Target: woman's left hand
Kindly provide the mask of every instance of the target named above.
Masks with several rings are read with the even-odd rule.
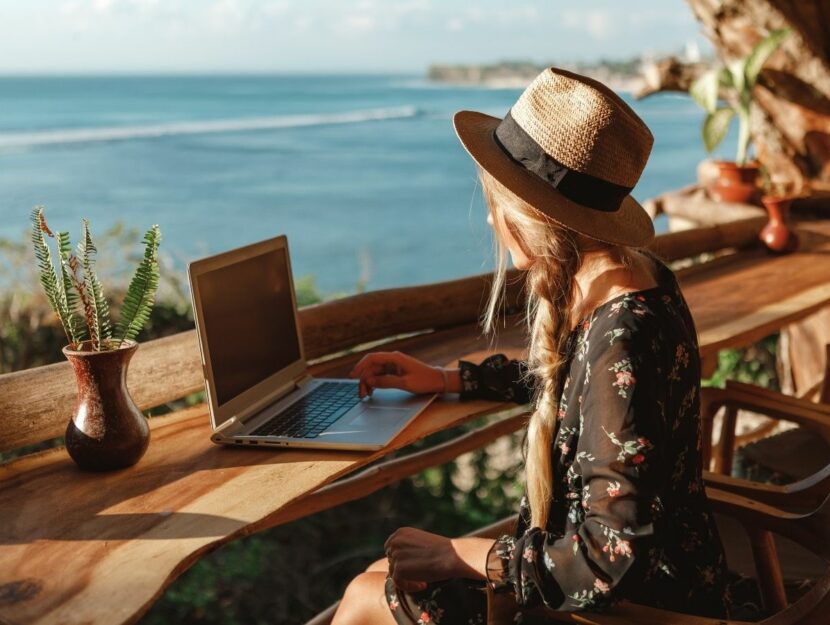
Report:
[[[396,585],[402,590],[411,592],[426,589],[426,582],[448,579],[455,576],[457,555],[450,538],[445,537],[411,527],[402,527],[391,534],[384,545],[389,563],[389,573]]]

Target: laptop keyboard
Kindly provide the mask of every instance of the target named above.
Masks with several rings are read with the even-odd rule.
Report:
[[[261,436],[278,436],[296,438],[315,438],[349,410],[360,402],[357,392],[357,385],[353,383],[325,382],[253,431],[250,435]]]

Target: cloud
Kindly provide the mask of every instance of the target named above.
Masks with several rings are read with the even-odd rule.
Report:
[[[305,32],[311,29],[315,22],[315,20],[309,15],[303,14],[295,17],[293,21],[293,26],[297,31],[301,32]]]
[[[452,32],[456,32],[460,31],[464,29],[465,25],[464,21],[459,18],[452,18],[447,21],[446,25],[446,29]]]
[[[533,5],[512,5],[504,7],[495,7],[491,9],[484,10],[479,7],[470,7],[465,10],[463,16],[466,21],[473,22],[483,22],[505,24],[526,24],[534,21],[539,18],[539,11],[537,7]]]
[[[403,2],[395,3],[393,6],[395,11],[400,14],[403,15],[418,13],[425,13],[430,11],[432,7],[429,0],[409,0]]]
[[[351,14],[344,17],[342,21],[338,25],[340,30],[353,34],[360,34],[372,31],[377,25],[377,21],[375,17],[367,14]]]
[[[596,39],[602,39],[611,34],[614,29],[614,19],[609,10],[599,9],[589,9],[585,10],[567,9],[561,13],[562,24],[567,28],[574,30],[581,30],[587,33]]]

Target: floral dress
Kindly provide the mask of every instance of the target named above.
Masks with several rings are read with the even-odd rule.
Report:
[[[528,499],[522,498],[516,532],[498,537],[487,557],[487,581],[456,579],[430,583],[425,590],[413,593],[399,592],[387,577],[386,596],[396,621],[401,624],[448,623],[473,624],[486,622],[485,583],[516,598],[517,623],[545,622],[520,611],[542,605],[561,611],[601,610],[621,599],[674,611],[719,618],[728,616],[727,573],[722,545],[705,494],[702,476],[702,436],[699,406],[700,367],[695,326],[671,269],[655,258],[660,277],[657,287],[623,294],[599,306],[572,331],[568,339],[567,358],[552,451],[554,486],[547,527],[531,527]],[[534,388],[525,378],[526,364],[497,354],[478,365],[461,361],[462,397],[529,402]]]

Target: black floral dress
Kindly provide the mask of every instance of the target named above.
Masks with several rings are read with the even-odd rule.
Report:
[[[656,287],[621,295],[597,307],[570,335],[553,449],[554,490],[547,527],[531,527],[528,499],[522,498],[517,532],[499,537],[487,557],[488,582],[498,592],[511,592],[516,599],[517,623],[543,622],[520,611],[544,604],[559,611],[602,610],[620,599],[680,612],[720,618],[728,616],[727,575],[722,545],[706,498],[702,479],[701,424],[699,409],[700,368],[695,327],[672,271],[658,260],[660,279]],[[396,622],[403,624],[447,623],[474,624],[486,622],[486,598],[483,581],[456,579],[430,583],[425,590],[413,593],[399,592],[388,577],[385,593]],[[525,380],[526,364],[497,354],[478,365],[461,361],[462,397],[529,402],[533,389]]]

